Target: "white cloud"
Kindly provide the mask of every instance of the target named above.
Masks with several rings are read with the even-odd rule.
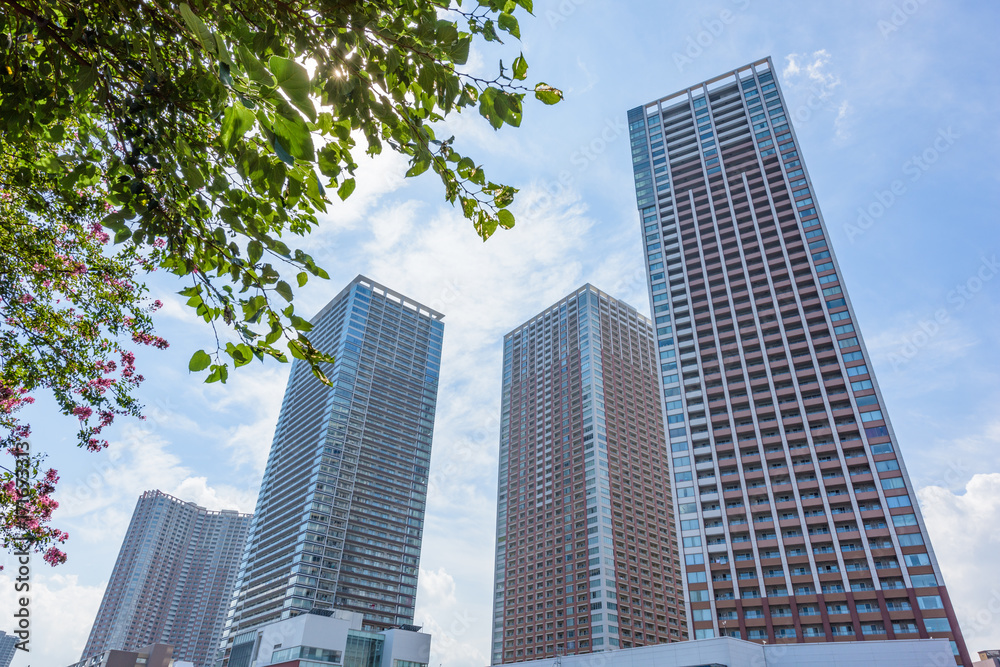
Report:
[[[33,558],[29,596],[30,632],[29,653],[17,650],[11,667],[28,667],[32,665],[67,665],[79,660],[101,601],[104,585],[94,586],[80,585],[77,575],[50,574],[40,568],[50,568],[38,558]],[[9,633],[13,630],[11,618],[17,609],[12,576],[8,572],[17,567],[9,557],[4,571],[0,576],[0,590],[5,591],[0,597],[0,618],[4,619],[3,629]]]
[[[230,380],[228,386],[212,385],[203,385],[211,395],[206,402],[215,412],[239,417],[217,437],[230,451],[230,460],[236,467],[249,466],[251,476],[255,479],[262,475],[270,449],[281,406],[291,364],[269,364],[241,370],[235,374],[239,378]]]
[[[921,375],[922,380],[936,385],[949,379],[948,369],[975,349],[979,342],[977,335],[961,320],[948,313],[942,308],[936,313],[946,313],[943,318],[930,311],[925,313],[907,312],[898,313],[893,319],[891,327],[881,329],[866,338],[866,344],[877,364],[890,370],[894,373]],[[929,385],[921,384],[924,391]]]
[[[54,523],[68,531],[72,538],[89,543],[120,544],[138,498],[144,491],[156,489],[213,509],[238,509],[242,511],[252,511],[256,495],[250,490],[226,485],[210,486],[206,477],[193,474],[170,449],[170,443],[150,429],[133,425],[125,428],[122,437],[112,441],[108,452],[96,456],[90,472],[76,471],[72,477],[65,478],[56,494],[61,506],[54,515]]]
[[[157,317],[165,317],[173,319],[184,325],[191,326],[205,326],[204,320],[196,314],[195,310],[185,305],[177,295],[168,292],[158,291],[155,296],[163,303],[162,307],[157,313]]]
[[[850,139],[850,132],[848,126],[849,120],[849,116],[853,109],[848,100],[842,100],[839,105],[836,118],[834,120],[835,136],[838,141],[842,143]]]
[[[354,152],[358,167],[355,173],[356,188],[347,200],[342,201],[335,192],[328,191],[327,212],[318,215],[319,225],[308,235],[302,239],[295,239],[294,247],[299,247],[307,252],[316,253],[330,247],[337,235],[346,230],[354,229],[366,221],[370,210],[385,196],[404,186],[406,172],[408,168],[408,158],[385,146],[381,154],[371,157],[364,153],[366,144],[362,136],[355,134],[360,146]]]
[[[455,580],[443,567],[436,570],[427,570],[422,568],[420,571],[419,588],[421,599],[426,605],[436,607],[454,605],[457,601],[455,595]]]
[[[1000,581],[997,577],[1000,564],[1000,473],[974,475],[960,494],[939,486],[924,487],[918,491],[921,508],[965,638],[971,652],[1000,646]]]
[[[443,568],[436,570],[420,570],[419,589],[421,605],[415,619],[416,623],[433,636],[431,651],[430,664],[446,664],[450,666],[479,666],[489,664],[490,659],[481,649],[488,645],[478,641],[470,641],[475,619],[470,613],[468,608],[462,606],[456,594],[456,580]]]
[[[786,65],[781,74],[787,87],[788,106],[787,113],[798,127],[809,121],[818,112],[828,111],[835,112],[833,121],[835,141],[842,145],[851,138],[850,123],[853,106],[845,99],[840,99],[841,78],[828,69],[833,56],[828,51],[822,49],[809,54],[801,54],[793,53],[786,56]]]
[[[831,55],[824,48],[811,54],[789,54],[786,58],[786,66],[781,75],[786,79],[790,79],[794,77],[804,76],[810,81],[820,85],[823,89],[831,90],[840,84],[839,78],[835,75],[825,71],[831,59]]]

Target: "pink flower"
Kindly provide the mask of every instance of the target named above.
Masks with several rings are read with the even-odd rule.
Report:
[[[81,421],[86,421],[92,415],[93,411],[90,407],[84,406],[77,406],[72,409],[72,414],[76,415]]]
[[[106,441],[100,441],[95,438],[90,438],[88,442],[87,447],[88,451],[94,452],[98,452],[109,446],[109,443]]]
[[[135,332],[132,336],[133,341],[141,344],[150,345],[159,349],[165,349],[169,347],[169,343],[163,338],[142,332]]]
[[[53,546],[48,549],[43,556],[43,560],[52,566],[55,566],[66,562],[67,558],[66,554]]]
[[[110,237],[104,230],[103,227],[100,223],[94,222],[90,229],[90,234],[101,243],[107,243]],[[108,206],[107,201],[104,206]]]

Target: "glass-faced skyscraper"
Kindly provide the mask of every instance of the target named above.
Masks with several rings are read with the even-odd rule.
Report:
[[[293,363],[264,476],[227,624],[227,650],[233,652],[228,664],[238,664],[240,639],[258,625],[312,610],[341,609],[364,613],[366,627],[376,629],[413,623],[413,618],[443,334],[443,315],[360,275],[313,318],[310,340],[317,348],[336,357],[335,363],[325,371],[332,387],[319,382],[307,364],[297,360]]]
[[[679,561],[672,527],[673,512],[667,473],[667,458],[656,374],[660,356],[673,356],[673,351],[656,352],[652,322],[628,305],[587,284],[504,336],[492,664],[499,664],[680,640],[686,635]]]
[[[771,61],[756,62],[628,112],[635,180],[659,350],[675,351],[676,359],[662,364],[659,375],[668,425],[672,483],[681,538],[692,638],[726,635],[771,642],[950,637],[959,662],[970,661],[853,312]]]
[[[85,660],[109,650],[134,650],[153,643],[171,644],[175,659],[193,662],[198,667],[213,667],[223,629],[223,619],[231,598],[251,516],[233,510],[211,511],[159,491],[147,491],[139,498],[82,656]]]
[[[0,667],[9,667],[17,650],[16,646],[20,639],[15,635],[7,635],[5,631],[0,631]]]

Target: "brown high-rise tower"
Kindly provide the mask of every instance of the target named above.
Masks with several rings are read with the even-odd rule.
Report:
[[[903,462],[791,123],[794,114],[781,95],[770,58],[743,67],[628,112],[635,179],[659,349],[677,354],[659,372],[669,430],[672,485],[683,546],[689,617],[695,639],[725,634],[768,643],[939,637],[951,639],[958,662],[971,664]]]
[[[633,308],[587,284],[505,336],[492,661],[496,664],[681,640],[686,636],[680,569],[672,527],[673,517],[657,375],[658,361],[652,322]]]

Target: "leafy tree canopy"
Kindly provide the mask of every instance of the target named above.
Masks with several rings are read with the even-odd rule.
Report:
[[[41,473],[39,454],[27,451],[30,428],[14,414],[40,389],[52,390],[63,411],[81,419],[80,445],[101,449],[98,433],[118,414],[139,414],[132,392],[139,380],[123,341],[165,347],[153,332],[141,272],[159,267],[188,282],[181,294],[206,322],[233,328],[238,342],[193,354],[190,371],[206,371],[207,381],[226,381],[228,370],[268,356],[285,362],[284,347],[322,374],[319,364],[329,359],[308,341],[309,323],[294,312],[293,293],[312,277],[328,277],[310,256],[289,245],[289,236],[309,233],[333,195],[346,200],[355,188],[355,144],[361,139],[369,156],[388,148],[409,157],[408,177],[432,170],[443,184],[445,199],[459,207],[483,239],[515,223],[509,208],[516,188],[488,180],[482,166],[456,150],[453,138],[437,138],[432,126],[449,114],[473,107],[495,127],[519,126],[527,93],[549,105],[561,100],[561,91],[543,83],[527,86],[527,62],[520,54],[488,80],[463,71],[474,39],[493,42],[520,37],[517,14],[531,13],[531,0],[313,0],[191,0],[179,3],[171,0],[0,0],[0,364],[0,425],[8,431],[3,444],[40,479],[31,486],[17,485],[12,469],[1,473],[0,522],[12,531],[8,547],[22,534],[37,550],[66,535],[25,528],[26,515],[36,524],[47,522],[56,472]]]

